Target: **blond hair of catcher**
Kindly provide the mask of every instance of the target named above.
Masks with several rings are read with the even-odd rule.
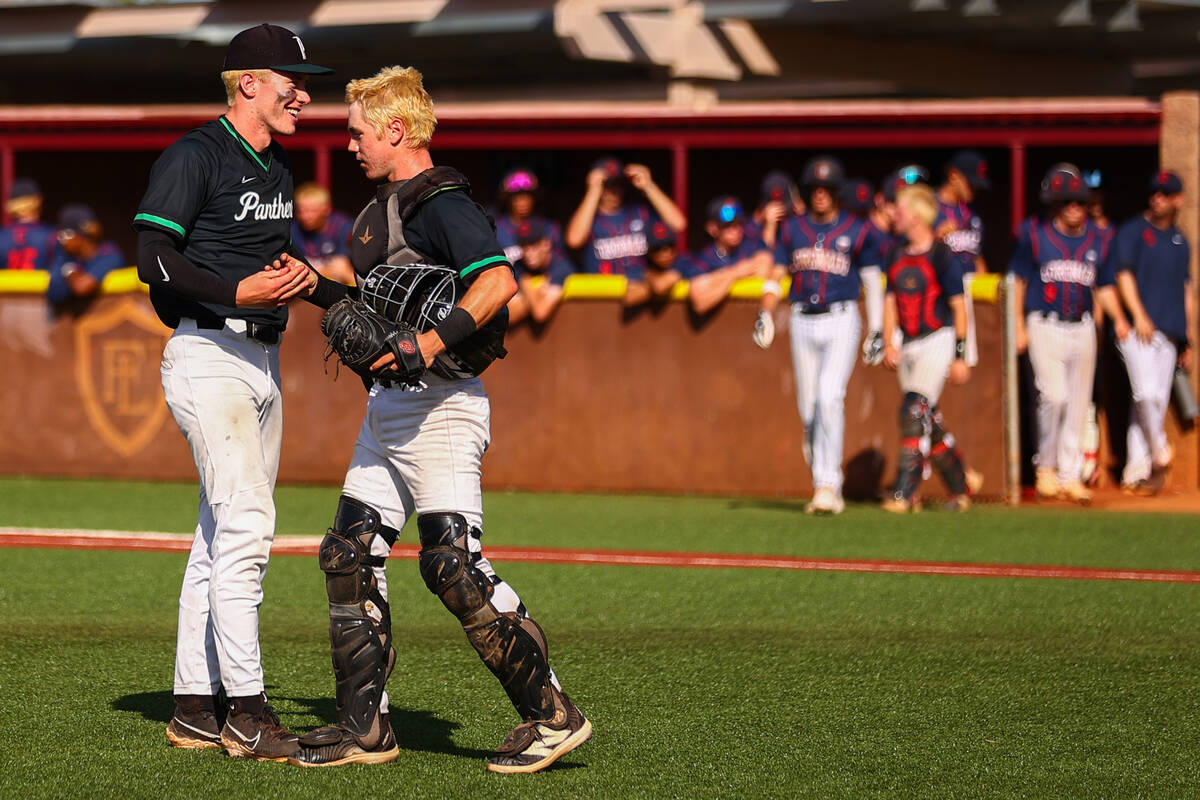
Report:
[[[900,189],[897,193],[896,203],[903,205],[926,224],[932,227],[938,215],[938,206],[935,194],[929,186],[922,184],[915,184]]]
[[[347,84],[345,98],[348,104],[360,103],[364,118],[373,126],[377,136],[384,137],[391,120],[398,119],[404,124],[406,146],[414,150],[428,147],[437,123],[432,99],[423,87],[421,72],[411,67],[390,66],[383,69],[373,77],[354,80]]]

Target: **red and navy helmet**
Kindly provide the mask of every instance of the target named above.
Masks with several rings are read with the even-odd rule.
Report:
[[[838,195],[838,206],[848,212],[856,214],[867,213],[874,205],[874,192],[869,182],[863,179],[855,178],[847,181],[843,186]]]
[[[1071,202],[1087,203],[1090,195],[1090,191],[1079,170],[1071,164],[1062,163],[1051,167],[1043,179],[1040,190],[1040,199],[1043,204],[1050,206]]]
[[[984,156],[976,150],[966,149],[954,153],[946,165],[947,174],[950,170],[957,170],[964,176],[973,190],[977,191],[991,189],[991,183],[988,171],[988,165]]]
[[[799,199],[799,190],[791,175],[781,170],[772,170],[765,175],[761,184],[760,205],[764,206],[771,202],[781,202],[790,210],[791,206],[795,205]]]
[[[820,155],[807,162],[803,170],[800,184],[806,193],[818,187],[826,188],[836,195],[845,182],[845,171],[841,162],[835,157],[828,155]]]

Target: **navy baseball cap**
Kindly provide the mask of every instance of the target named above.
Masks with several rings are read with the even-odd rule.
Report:
[[[620,160],[614,157],[605,157],[593,162],[591,170],[599,169],[603,171],[605,175],[605,184],[610,186],[623,184],[626,179],[624,173],[624,165]]]
[[[83,204],[68,204],[62,208],[59,215],[58,222],[59,229],[87,233],[97,231],[100,225],[95,213],[91,207]]]
[[[525,192],[535,192],[539,186],[537,177],[531,170],[520,168],[508,172],[501,180],[500,188],[503,193],[510,194]]]
[[[919,184],[928,184],[930,180],[929,171],[917,164],[907,164],[898,168],[884,179],[880,188],[887,202],[894,202],[898,191],[908,186]]]
[[[665,247],[674,247],[676,244],[676,233],[662,221],[657,221],[646,231],[646,240],[648,250],[654,250]]]
[[[29,178],[17,178],[10,187],[9,200],[27,197],[41,196],[41,190],[37,182]]]
[[[547,234],[546,226],[544,222],[541,218],[528,218],[520,222],[516,227],[515,235],[518,244],[523,246],[532,244],[545,238]]]
[[[955,169],[962,173],[966,178],[969,184],[973,189],[984,190],[991,188],[987,162],[983,155],[977,151],[968,149],[956,152],[947,163],[947,169]]]
[[[744,209],[736,197],[730,196],[721,196],[711,200],[706,209],[706,219],[719,225],[726,225],[736,222],[742,222],[745,218]]]
[[[286,28],[266,23],[239,32],[228,44],[222,71],[237,70],[269,69],[284,72],[315,74],[330,74],[334,70],[308,62],[306,48],[299,37]]]
[[[870,210],[874,204],[874,193],[869,182],[863,179],[849,179],[839,192],[838,201],[839,207],[851,213],[864,213]]]
[[[765,205],[770,202],[782,202],[786,204],[794,204],[799,196],[799,191],[793,178],[786,172],[779,170],[774,170],[767,173],[764,177],[761,184],[761,204]]]
[[[1167,194],[1178,194],[1183,192],[1183,185],[1181,179],[1174,173],[1170,171],[1162,170],[1154,175],[1149,185],[1149,193],[1152,194],[1160,192]]]

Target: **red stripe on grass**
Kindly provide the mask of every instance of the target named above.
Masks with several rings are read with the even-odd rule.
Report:
[[[828,559],[734,554],[533,548],[493,546],[487,549],[489,560],[573,564],[707,568],[730,568],[908,574],[974,577],[1136,581],[1200,584],[1200,571],[1127,569],[1083,567],[855,559]],[[122,532],[118,531],[56,531],[40,529],[0,529],[0,547],[28,547],[173,552],[187,552],[193,537],[179,534]],[[320,536],[279,536],[275,540],[271,551],[276,554],[314,556],[317,552]],[[397,544],[392,551],[391,557],[416,560],[418,549],[414,544]]]

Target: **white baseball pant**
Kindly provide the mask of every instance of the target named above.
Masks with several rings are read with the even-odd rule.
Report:
[[[1055,469],[1060,483],[1082,480],[1083,457],[1081,439],[1091,394],[1096,362],[1097,344],[1095,326],[1089,314],[1076,323],[1034,313],[1027,316],[1028,350],[1038,392],[1037,408],[1038,444],[1036,462],[1038,469]]]
[[[828,487],[840,496],[843,482],[844,402],[846,387],[858,356],[861,319],[855,302],[833,303],[828,313],[803,315],[799,304],[792,304],[790,323],[790,337],[798,407],[805,429],[804,455],[811,468],[814,488]]]
[[[898,371],[899,384],[902,392],[914,392],[923,395],[928,401],[930,406],[936,406],[949,374],[949,370],[955,356],[955,334],[953,328],[944,327],[920,338],[905,342],[901,349],[901,359]]]
[[[1129,485],[1150,477],[1154,464],[1165,465],[1169,452],[1167,436],[1164,429],[1164,420],[1170,399],[1173,377],[1178,355],[1175,344],[1158,330],[1147,344],[1132,333],[1117,344],[1130,380],[1132,398],[1130,422],[1127,433],[1127,456],[1121,483]]]
[[[482,531],[481,460],[490,442],[490,402],[479,378],[452,381],[428,374],[420,387],[372,387],[365,415],[341,492],[378,510],[383,524],[400,531],[409,517],[429,512],[459,512],[473,531]],[[494,585],[491,601],[499,613],[515,612],[522,604],[518,594],[502,580]],[[388,599],[386,571],[383,566],[372,568],[382,597]],[[388,557],[390,550],[381,537],[373,538],[372,555]],[[487,559],[482,557],[475,564],[490,579],[496,574]],[[481,540],[473,533],[468,538],[468,551],[481,554]],[[389,709],[386,691],[381,706],[383,713]],[[551,681],[560,689],[555,675],[551,672]]]
[[[282,406],[277,345],[265,345],[246,338],[244,321],[230,319],[223,330],[198,329],[192,320],[183,320],[165,346],[160,374],[166,402],[191,449],[200,481],[199,518],[180,593],[174,694],[213,694],[223,685],[228,697],[260,695],[264,689],[259,642],[259,608],[275,523],[273,492],[277,475],[282,432]]]

